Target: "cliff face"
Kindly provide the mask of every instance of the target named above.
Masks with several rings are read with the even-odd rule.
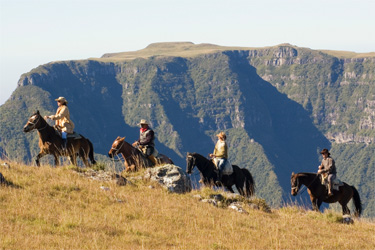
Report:
[[[228,134],[229,154],[232,163],[249,169],[254,176],[257,186],[257,195],[267,199],[272,205],[280,205],[283,199],[289,200],[291,172],[315,172],[319,161],[319,152],[323,147],[331,148],[338,166],[339,178],[359,188],[368,215],[375,216],[374,194],[370,180],[366,178],[368,172],[374,172],[375,166],[373,157],[375,132],[375,58],[342,59],[317,51],[285,45],[270,48],[241,50],[225,49],[198,54],[191,57],[157,56],[127,60],[115,60],[108,54],[105,59],[61,62],[43,65],[22,76],[18,87],[6,104],[0,107],[1,114],[0,147],[10,157],[28,161],[37,154],[37,133],[24,135],[21,129],[30,114],[38,108],[43,114],[53,114],[56,108],[54,98],[64,95],[68,100],[72,118],[76,125],[76,130],[92,140],[96,153],[106,154],[116,136],[125,136],[130,143],[137,138],[139,132],[136,126],[140,119],[149,119],[157,135],[157,149],[169,156],[181,167],[185,167],[185,156],[187,152],[197,152],[205,156],[213,150],[216,133],[222,130]],[[192,45],[186,44],[184,49],[188,50]],[[207,49],[207,45],[199,48]]]

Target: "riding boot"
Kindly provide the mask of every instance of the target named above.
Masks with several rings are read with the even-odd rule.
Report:
[[[63,151],[66,151],[67,147],[67,139],[62,139],[62,147]]]
[[[219,169],[218,174],[218,180],[214,183],[217,185],[222,185],[222,181],[221,183],[222,177],[222,170]]]

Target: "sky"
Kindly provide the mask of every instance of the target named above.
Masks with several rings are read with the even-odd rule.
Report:
[[[106,53],[122,52],[139,50],[154,42],[175,42],[188,41],[196,44],[208,43],[226,46],[259,47],[271,46],[283,43],[314,49],[340,50],[358,52],[375,52],[375,0],[229,0],[160,0],[156,1],[148,0],[0,0],[0,106],[8,99],[16,88],[20,76],[41,65],[54,61],[84,59],[101,56]]]

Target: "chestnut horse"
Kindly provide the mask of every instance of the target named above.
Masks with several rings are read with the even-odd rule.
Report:
[[[349,201],[353,198],[353,202],[355,206],[355,216],[359,217],[362,211],[362,207],[360,197],[358,192],[356,188],[347,184],[344,181],[344,185],[339,187],[339,190],[332,190],[333,194],[332,196],[327,196],[327,188],[321,182],[321,176],[315,173],[298,173],[296,174],[292,173],[291,180],[291,195],[296,196],[300,190],[300,189],[303,184],[307,188],[312,204],[313,210],[319,211],[322,202],[328,203],[332,203],[339,202],[342,208],[343,215],[350,215],[350,211],[347,205]]]
[[[126,171],[137,171],[141,167],[153,167],[154,165],[140,150],[132,146],[132,145],[125,141],[125,137],[117,137],[113,143],[108,155],[111,158],[121,153],[125,161],[124,163]],[[159,154],[157,158],[158,164],[173,164],[172,160],[163,154]]]
[[[250,197],[255,194],[255,184],[253,178],[251,174],[248,170],[244,168],[240,168],[236,165],[232,165],[233,169],[233,173],[230,175],[223,175],[221,182],[223,186],[227,188],[230,192],[235,193],[231,186],[235,185],[241,196]],[[200,173],[202,181],[207,186],[211,186],[213,185],[218,186],[222,186],[217,183],[218,177],[218,173],[217,169],[215,165],[212,161],[197,153],[187,153],[186,162],[187,160],[187,164],[186,173],[191,174],[195,166],[197,167]]]
[[[81,135],[81,137],[77,139],[68,137],[67,145],[67,149],[65,150],[62,149],[62,141],[61,137],[52,126],[49,125],[40,114],[38,110],[37,112],[30,116],[28,120],[23,129],[24,132],[29,132],[35,129],[38,131],[39,139],[39,145],[40,151],[35,160],[37,166],[40,166],[40,159],[46,155],[53,155],[55,162],[56,166],[60,165],[59,156],[69,156],[72,165],[77,165],[76,157],[77,153],[87,168],[91,165],[88,161],[90,158],[91,163],[95,165],[93,146],[91,142],[86,138]]]

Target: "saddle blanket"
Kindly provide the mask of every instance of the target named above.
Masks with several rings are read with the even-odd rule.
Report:
[[[332,185],[333,189],[338,191],[340,186],[343,186],[344,185],[342,181],[340,179],[336,178],[333,181]],[[325,185],[327,188],[328,190],[328,175],[322,175],[322,185]]]
[[[233,168],[229,160],[226,160],[226,163],[223,170],[222,174],[225,175],[231,175],[233,172]],[[213,161],[216,167],[217,167],[217,164],[219,160],[218,158],[214,158]]]
[[[82,137],[81,135],[74,131],[72,134],[67,133],[69,134],[67,134],[67,138],[73,139],[75,140],[77,139],[81,139]],[[56,134],[58,134],[61,138],[61,131],[55,129]]]

